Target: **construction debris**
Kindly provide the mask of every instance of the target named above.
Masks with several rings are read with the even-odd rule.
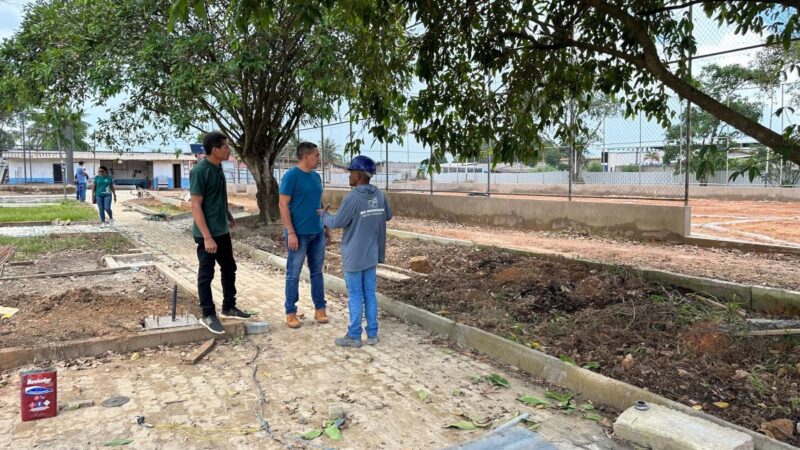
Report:
[[[12,258],[16,250],[16,246],[0,246],[0,276],[2,276],[2,272],[5,264]]]
[[[77,401],[71,402],[59,405],[59,411],[69,411],[94,406],[94,400],[79,400]]]
[[[195,350],[184,358],[184,362],[188,364],[195,364],[201,360],[205,356],[214,348],[216,342],[215,339],[210,339],[205,341],[202,345]]]
[[[114,396],[104,400],[101,404],[101,406],[106,407],[117,407],[126,404],[131,398],[124,396]]]

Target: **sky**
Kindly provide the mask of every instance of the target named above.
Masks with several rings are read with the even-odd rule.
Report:
[[[659,125],[642,120],[626,120],[622,118],[611,118],[606,121],[601,133],[607,146],[619,148],[639,146],[639,141],[644,145],[663,143],[664,133]],[[762,42],[764,38],[754,35],[745,36],[733,34],[733,28],[719,28],[717,24],[703,14],[695,10],[695,34],[698,44],[698,56],[725,50],[744,47]],[[28,0],[0,0],[0,40],[11,37],[21,24],[23,15],[23,8]],[[389,161],[418,162],[428,156],[429,151],[425,149],[409,135],[403,145],[389,144]],[[700,59],[694,63],[693,72],[697,76],[704,65],[712,63],[723,65],[736,63],[748,64],[758,51],[754,50]],[[138,151],[154,151],[158,149],[169,153],[178,148],[188,151],[188,141],[175,137],[163,147],[159,141],[133,148]],[[325,126],[324,137],[333,139],[337,143],[340,154],[348,139],[349,125],[344,124],[333,126]],[[377,160],[384,160],[386,149],[383,144],[377,143],[370,145],[374,140],[367,133],[363,136],[368,146],[361,151]],[[106,117],[106,107],[94,107],[87,104],[85,120],[93,127],[99,117]],[[300,131],[301,139],[316,142],[321,140],[320,128]],[[762,123],[768,123],[770,112],[770,104],[767,100]],[[778,120],[774,120],[773,129],[778,130],[780,125]],[[751,95],[764,95],[754,91]],[[354,131],[358,131],[360,127],[354,125]],[[118,99],[109,106],[120,103]],[[677,101],[671,103],[678,107]],[[779,103],[771,107],[777,108]]]

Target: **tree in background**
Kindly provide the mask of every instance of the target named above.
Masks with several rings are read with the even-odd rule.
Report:
[[[363,0],[348,2],[274,0],[254,17],[258,26],[244,20],[235,0],[213,0],[189,3],[164,0],[43,0],[26,6],[25,18],[17,35],[4,43],[0,57],[0,98],[7,110],[19,103],[46,109],[58,105],[106,104],[112,99],[123,99],[120,106],[110,111],[110,119],[99,123],[98,134],[107,147],[122,150],[151,140],[207,130],[209,121],[230,137],[232,147],[255,178],[261,220],[267,222],[278,218],[278,186],[273,174],[273,162],[301,123],[316,123],[336,116],[335,104],[346,100],[353,120],[367,119],[372,135],[390,142],[405,133],[403,92],[409,88],[411,77],[411,52],[405,27],[410,14],[401,7],[385,8],[384,1]]]
[[[778,72],[768,72],[758,68],[750,68],[737,65],[720,66],[712,64],[704,67],[697,81],[702,90],[710,93],[744,116],[756,121],[761,117],[764,105],[762,101],[741,95],[741,89],[746,86],[756,86],[766,90],[779,83]],[[742,132],[729,126],[718,118],[703,110],[692,106],[692,154],[690,160],[690,169],[701,185],[707,184],[709,178],[715,175],[717,171],[725,167],[729,148],[738,146],[739,139],[745,137]],[[665,146],[663,164],[670,164],[679,161],[684,150],[686,114],[684,110],[676,122],[666,130],[666,139],[671,145]],[[684,164],[677,164],[675,174],[684,173]]]
[[[642,114],[668,128],[674,118],[668,103],[672,91],[716,119],[784,155],[787,159],[800,163],[800,146],[796,126],[787,127],[786,133],[773,131],[692,80],[686,62],[697,51],[688,6],[694,5],[694,13],[736,28],[736,33],[764,33],[770,42],[789,46],[799,20],[797,1],[748,1],[698,2],[679,0],[624,1],[620,0],[549,0],[476,2],[472,0],[405,0],[405,4],[415,13],[423,29],[419,50],[418,75],[425,85],[409,106],[418,138],[438,152],[453,148],[470,157],[477,156],[482,142],[494,141],[494,160],[511,161],[539,148],[536,144],[547,130],[555,128],[561,136],[571,136],[570,108],[587,111],[593,98],[589,93],[600,92],[620,98],[627,118]]]
[[[53,151],[58,151],[70,148],[76,151],[90,151],[92,146],[88,143],[89,135],[89,124],[82,119],[83,115],[79,112],[69,111],[46,112],[42,111],[34,111],[25,116],[30,118],[32,122],[28,125],[26,145],[32,148]]]

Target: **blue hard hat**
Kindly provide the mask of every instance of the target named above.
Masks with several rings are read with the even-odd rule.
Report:
[[[363,155],[358,155],[352,159],[347,169],[348,170],[357,170],[366,172],[372,175],[376,174],[376,164],[372,159],[367,156]]]

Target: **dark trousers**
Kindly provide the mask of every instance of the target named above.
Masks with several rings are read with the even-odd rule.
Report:
[[[236,306],[236,298],[235,275],[237,267],[234,259],[230,234],[212,237],[217,245],[217,252],[211,255],[205,251],[203,238],[195,237],[199,264],[197,280],[200,305],[204,317],[216,314],[212,293],[211,284],[214,277],[215,267],[215,261],[220,266],[223,297],[222,309],[226,310]]]

